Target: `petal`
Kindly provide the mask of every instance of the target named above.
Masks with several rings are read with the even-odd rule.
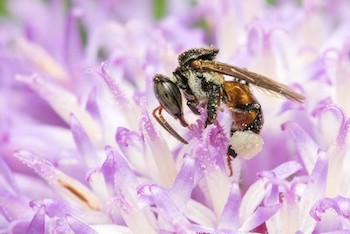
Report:
[[[302,159],[308,174],[310,174],[316,162],[317,158],[317,153],[319,148],[318,146],[313,140],[297,123],[293,122],[287,122],[282,125],[282,129],[288,132],[289,134],[295,142],[300,155]]]
[[[113,78],[109,75],[107,69],[106,70],[107,62],[103,62],[101,66],[101,70],[98,73],[102,78],[106,84],[109,90],[112,94],[117,104],[117,106],[120,106],[123,115],[125,115],[126,119],[129,123],[132,129],[137,129],[137,123],[136,121],[138,116],[140,116],[139,108],[138,108],[127,98],[126,98],[124,93]]]
[[[305,189],[305,190],[301,196],[299,203],[300,216],[299,220],[301,221],[299,228],[299,230],[305,233],[311,233],[314,229],[316,222],[309,216],[308,212],[312,207],[315,202],[323,197],[324,197],[326,189],[326,184],[325,182],[327,178],[327,174],[328,164],[327,166],[328,159],[326,153],[322,151],[318,153],[318,158],[315,166],[310,176],[310,180]]]
[[[133,234],[133,232],[128,228],[124,226],[115,225],[109,224],[104,224],[102,225],[92,225],[91,227],[96,231],[99,233],[110,233],[127,234]]]
[[[184,233],[189,231],[191,225],[190,223],[170,198],[168,194],[161,188],[155,185],[143,185],[139,190],[139,194],[142,196],[149,196],[153,198],[154,203],[156,207],[157,217],[159,227],[166,230],[170,228],[170,229],[176,233]]]
[[[334,94],[336,95],[336,103],[343,107],[344,109],[348,111],[350,110],[350,106],[348,100],[348,88],[350,84],[350,82],[348,78],[350,74],[349,62],[347,56],[344,56],[344,59],[338,62],[336,66],[335,77],[335,90]],[[349,51],[344,52],[347,54],[348,52]],[[349,115],[349,112],[346,113]]]
[[[331,198],[324,198],[316,202],[312,208],[310,212],[310,215],[317,221],[321,221],[322,219],[322,214],[326,212],[329,208],[335,211],[338,215],[343,217],[347,219],[350,219],[350,199],[345,197],[337,196],[339,197]]]
[[[239,210],[241,203],[241,196],[239,188],[237,184],[236,183],[232,183],[230,194],[226,203],[219,223],[217,229],[223,229],[238,230],[239,226],[240,226],[239,219]]]
[[[29,205],[34,208],[38,209],[38,210],[44,207],[45,213],[47,216],[51,218],[56,217],[64,217],[68,214],[73,215],[79,215],[79,210],[76,209],[70,206],[66,203],[63,201],[55,199],[43,199],[45,200],[41,200],[31,201]]]
[[[285,112],[295,110],[304,110],[305,108],[304,106],[299,103],[296,103],[289,100],[286,100],[282,105],[278,113],[277,114],[279,115]],[[298,84],[291,85],[292,88],[300,93],[305,95],[305,91],[301,85],[299,84]]]
[[[184,212],[187,218],[193,222],[206,227],[214,228],[217,224],[217,218],[215,213],[209,208],[201,203],[194,200],[190,199],[186,206],[185,212]]]
[[[6,194],[0,194],[0,212],[3,217],[8,221],[12,221],[25,216],[32,216],[33,211],[29,208],[26,201],[24,201],[5,193]]]
[[[82,17],[83,11],[78,7],[74,7],[67,13],[66,23],[64,31],[64,36],[62,52],[63,54],[63,58],[65,62],[67,67],[69,68],[70,72],[77,76],[77,72],[76,71],[81,65],[79,61],[81,61],[83,56],[83,48],[81,35],[83,26],[81,23],[79,26],[79,21]]]
[[[341,131],[344,132],[339,135],[343,135],[344,138],[343,139],[344,144],[341,148],[345,147],[344,152],[346,154],[344,159],[342,172],[341,183],[341,194],[347,197],[350,197],[350,187],[348,186],[350,179],[350,162],[349,164],[350,158],[346,155],[349,153],[349,149],[348,148],[350,145],[350,133],[349,135],[350,129],[350,120],[348,119],[345,125]]]
[[[344,188],[341,187],[341,182],[343,178],[343,172],[346,167],[344,161],[346,160],[350,144],[350,137],[349,131],[350,127],[350,120],[345,121],[345,115],[339,107],[334,105],[331,105],[326,107],[324,112],[327,112],[335,118],[338,124],[333,123],[337,130],[336,134],[330,143],[328,147],[327,154],[329,158],[327,182],[327,186],[326,197],[334,197],[344,190],[347,190],[347,186]],[[328,123],[332,125],[332,122]]]
[[[41,207],[45,207],[45,213],[51,220],[51,222],[55,222],[53,220],[57,218],[61,219],[65,219],[66,215],[70,215],[75,217],[89,224],[101,224],[105,223],[110,222],[110,220],[106,213],[100,212],[88,211],[79,209],[76,206],[68,204],[64,201],[56,199],[45,199],[43,200],[39,200],[30,202],[30,206],[38,209]]]
[[[40,158],[27,151],[18,151],[13,155],[16,157],[23,163],[34,170],[37,174],[43,178],[65,198],[75,204],[79,204],[84,207],[94,210],[99,210],[101,206],[100,202],[96,195],[91,192],[89,188],[73,178],[65,174],[61,171],[53,167],[53,166],[50,162]]]
[[[74,216],[67,215],[66,218],[66,220],[72,231],[75,233],[97,234],[97,233],[93,228],[79,220],[73,217]]]
[[[139,233],[144,231],[147,233],[154,233],[154,230],[147,219],[147,215],[143,213],[137,205],[137,196],[138,198],[137,189],[138,184],[136,176],[129,166],[126,160],[110,147],[106,146],[105,150],[108,157],[111,162],[109,166],[114,166],[114,168],[110,168],[112,172],[109,176],[113,176],[114,192],[116,198],[109,204],[108,209],[109,209],[108,214],[112,217],[116,216],[117,211],[121,215],[124,221],[131,230],[135,233]]]
[[[231,182],[233,178],[228,177],[224,166],[224,157],[226,156],[227,148],[220,144],[216,146],[212,145],[212,141],[213,137],[215,138],[216,134],[224,134],[220,131],[221,130],[217,131],[217,126],[212,124],[205,128],[202,134],[202,138],[197,140],[193,143],[193,147],[190,153],[191,157],[195,157],[200,169],[204,172],[204,177],[206,185],[208,192],[206,195],[213,205],[217,217],[220,217],[224,208],[225,204],[230,192],[231,186]]]
[[[159,134],[156,130],[147,112],[145,102],[143,102],[143,112],[139,124],[140,131],[150,148],[152,154],[152,158],[146,158],[148,165],[148,169],[151,176],[153,180],[163,185],[170,186],[173,182],[177,174],[175,164],[171,153],[165,141]]]
[[[7,191],[13,195],[18,195],[20,194],[18,186],[16,182],[10,169],[3,159],[3,158],[0,157],[0,170],[1,174],[0,175],[0,179],[2,176],[2,180],[0,182],[0,187],[2,188],[6,188]]]
[[[191,196],[192,191],[195,185],[194,182],[195,172],[195,168],[194,159],[189,156],[186,156],[184,160],[180,170],[176,178],[174,183],[170,189],[169,194],[169,196],[174,203],[179,209],[183,211],[185,208]]]
[[[100,120],[101,123],[101,116],[100,109],[97,102],[98,96],[97,89],[98,88],[94,87],[89,94],[88,97],[86,105],[86,109],[96,120]]]
[[[62,81],[67,82],[67,81],[69,77],[65,70],[57,62],[48,52],[47,50],[40,45],[33,42],[28,41],[22,38],[18,39],[15,43],[15,48],[21,51],[21,55],[28,59],[30,61],[40,70],[45,72],[51,76],[57,79]]]
[[[112,194],[111,190],[109,188],[112,188],[112,186],[108,188],[107,183],[106,185],[105,178],[101,169],[96,169],[87,174],[86,179],[88,182],[94,193],[98,196],[101,201],[102,204],[106,204],[109,198]]]
[[[26,232],[27,233],[44,233],[45,231],[45,207],[43,206],[41,206],[38,210],[30,223]]]
[[[71,130],[75,143],[80,154],[84,159],[84,164],[85,162],[88,167],[93,167],[96,165],[97,159],[97,153],[94,147],[93,146],[91,141],[89,137],[80,123],[75,117],[72,113],[70,119],[70,124]]]
[[[74,113],[75,117],[80,120],[81,123],[88,134],[90,138],[96,140],[101,139],[102,135],[100,127],[97,125],[91,116],[78,102],[77,98],[74,94],[63,88],[59,86],[49,82],[38,75],[24,76],[17,75],[16,79],[23,82],[27,84],[54,109],[59,116],[69,124],[70,118],[70,114]]]
[[[118,198],[109,203],[108,209],[108,213],[111,217],[112,220],[116,221],[116,216],[121,215],[123,220],[133,233],[156,233],[154,227],[152,227],[150,220],[145,214],[146,212],[140,210],[135,202],[127,197],[119,196]]]
[[[241,222],[248,219],[253,213],[257,208],[265,196],[266,190],[265,188],[266,180],[260,179],[250,186],[242,199],[242,203],[241,204],[239,217]],[[300,164],[294,161],[290,161],[284,163],[273,169],[270,173],[274,176],[279,179],[284,179],[292,175],[298,171],[302,168]]]
[[[120,127],[118,127],[116,133],[115,138],[118,145],[123,154],[128,160],[131,165],[132,165],[133,169],[139,173],[146,175],[148,174],[148,171],[145,162],[146,148],[144,140],[140,135],[139,133],[130,130],[126,128]]]
[[[136,189],[138,185],[136,176],[135,175],[133,171],[129,166],[126,160],[111,147],[106,145],[105,149],[108,159],[112,161],[113,162],[109,165],[114,167],[115,168],[111,168],[112,173],[109,174],[109,176],[113,176],[113,180],[114,188],[117,191],[121,191],[124,195],[127,194],[129,195],[131,199],[136,199],[137,195],[136,194]],[[113,171],[115,172],[113,175]]]
[[[323,107],[319,107],[318,109],[314,110],[313,114],[317,117],[318,123],[319,132],[320,136],[323,136],[318,140],[321,141],[323,147],[328,148],[335,140],[345,121],[345,115],[343,111],[337,106],[333,104],[330,104]]]
[[[252,230],[262,224],[276,214],[276,212],[280,210],[281,206],[282,205],[274,205],[276,206],[266,207],[258,207],[254,213],[246,220],[245,221],[240,228],[239,231],[247,232]]]
[[[110,152],[113,150],[109,148],[111,147],[106,148],[106,153],[107,157],[103,164],[102,163],[101,169],[104,179],[106,183],[110,188],[114,188],[114,178],[116,171],[116,164],[115,160],[114,153]]]

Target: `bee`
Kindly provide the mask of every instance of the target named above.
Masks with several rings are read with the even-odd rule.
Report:
[[[153,83],[154,93],[160,104],[153,112],[153,115],[159,124],[173,136],[184,144],[189,143],[171,127],[162,114],[163,109],[170,114],[173,118],[178,119],[182,126],[186,127],[190,126],[184,117],[182,103],[182,94],[186,100],[186,104],[194,114],[200,114],[198,107],[205,106],[207,116],[205,122],[205,127],[215,122],[219,106],[223,103],[227,106],[230,111],[232,117],[231,136],[238,131],[250,131],[254,133],[259,134],[264,122],[261,106],[252,93],[250,89],[250,85],[257,86],[270,91],[275,92],[295,102],[301,103],[305,100],[304,96],[296,92],[285,85],[259,74],[249,71],[246,69],[219,62],[215,60],[219,50],[213,47],[207,48],[198,48],[190,49],[180,54],[178,58],[179,66],[174,70],[172,78],[159,74],[154,75]],[[238,155],[230,143],[227,150],[227,155],[228,163]],[[223,75],[233,77],[232,81],[226,81]],[[230,167],[230,175],[233,171]]]

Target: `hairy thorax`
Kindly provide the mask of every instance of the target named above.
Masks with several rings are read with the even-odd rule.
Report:
[[[197,72],[190,70],[189,70],[187,75],[188,79],[188,84],[195,97],[200,100],[206,100],[210,94],[213,85],[222,86],[223,86],[224,82],[224,77],[221,75],[217,73],[213,72]]]

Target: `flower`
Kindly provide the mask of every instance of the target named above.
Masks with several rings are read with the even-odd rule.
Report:
[[[350,183],[349,126],[348,78],[349,72],[349,1],[338,0],[331,3],[308,0],[302,1],[287,0],[250,2],[222,0],[207,0],[190,3],[175,1],[114,2],[110,1],[13,1],[2,1],[0,8],[1,19],[0,120],[0,228],[5,233],[292,233],[348,232],[350,228],[349,213]],[[186,49],[213,45],[221,49],[217,60],[244,67],[273,78],[291,87],[306,96],[305,103],[301,104],[254,92],[262,107],[265,121],[260,136],[264,143],[260,152],[249,160],[239,157],[232,161],[233,175],[229,177],[225,155],[229,143],[230,113],[224,105],[220,108],[216,122],[204,128],[206,108],[200,108],[201,115],[194,115],[185,107],[185,115],[191,127],[183,128],[168,115],[164,114],[170,124],[189,144],[181,144],[158,125],[151,115],[153,109],[159,105],[153,92],[152,80],[156,72],[170,76],[177,65],[177,55]],[[244,150],[252,146],[249,136],[238,136]]]

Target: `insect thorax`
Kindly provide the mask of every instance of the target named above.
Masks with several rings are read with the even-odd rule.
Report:
[[[224,78],[221,74],[214,72],[198,72],[191,70],[189,70],[186,75],[188,78],[188,85],[194,96],[199,100],[206,100],[211,93],[213,86],[218,86],[223,87],[224,83]]]

